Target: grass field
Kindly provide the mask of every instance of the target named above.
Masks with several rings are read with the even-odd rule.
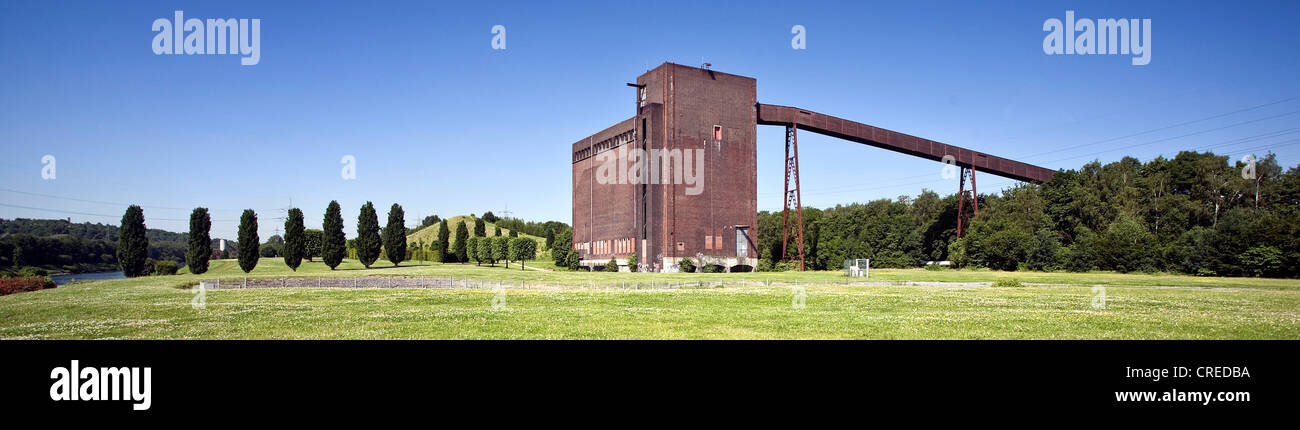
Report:
[[[920,339],[1300,339],[1300,282],[1293,280],[1189,277],[1181,275],[1038,273],[980,271],[872,270],[870,285],[845,285],[840,272],[715,274],[674,274],[547,272],[454,264],[432,264],[364,269],[352,260],[332,272],[316,261],[290,272],[279,259],[263,259],[249,277],[429,276],[501,281],[507,289],[259,289],[207,291],[203,309],[191,306],[195,296],[188,288],[201,279],[244,277],[233,260],[214,261],[210,273],[77,283],[49,290],[0,297],[0,338],[117,339],[129,338],[194,339],[254,338],[325,339],[377,338],[386,339],[643,339],[851,339],[855,338]],[[643,289],[652,281],[661,286],[666,282],[714,282],[707,288]],[[1106,285],[1106,308],[1094,309],[1093,285]],[[1036,286],[990,287],[980,283],[1012,278]],[[802,307],[796,306],[796,281],[805,293]],[[961,284],[901,285],[906,282],[952,282]],[[615,289],[580,288],[594,285]]]

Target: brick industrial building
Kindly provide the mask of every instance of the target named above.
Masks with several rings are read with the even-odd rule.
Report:
[[[635,253],[649,270],[672,268],[681,257],[705,256],[705,260],[730,268],[751,269],[757,262],[756,241],[753,234],[757,214],[756,191],[756,79],[708,70],[666,63],[636,78],[635,116],[573,143],[573,240],[586,265],[603,265],[611,258],[623,260]],[[633,170],[624,180],[601,180],[611,159],[617,160],[618,170]]]
[[[683,256],[697,259],[696,264],[717,264],[729,270],[751,270],[757,265],[757,125],[786,126],[786,217],[783,244],[799,244],[797,257],[802,260],[802,223],[799,196],[797,130],[801,129],[914,156],[953,164],[961,168],[961,202],[965,203],[965,182],[969,178],[974,196],[974,172],[978,170],[1021,181],[1044,182],[1055,172],[1044,168],[793,107],[758,104],[756,97],[756,79],[699,68],[665,63],[636,78],[634,116],[572,144],[573,246],[581,253],[584,266],[604,266],[612,257],[622,263],[635,253],[644,269],[672,271]],[[958,229],[960,236],[962,211],[959,204]]]

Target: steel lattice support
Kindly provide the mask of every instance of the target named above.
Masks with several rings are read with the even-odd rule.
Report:
[[[969,175],[971,186],[971,198],[973,206],[973,210],[972,219],[978,215],[978,202],[975,177],[975,172],[973,168],[962,167],[959,177],[959,204],[957,214],[957,238],[961,238],[964,232],[963,227],[964,207],[964,203],[966,199],[966,193],[964,188],[965,182]]]
[[[799,171],[797,139],[797,125],[786,126],[785,157],[785,173],[783,225],[782,260],[789,262],[789,242],[792,231],[797,244],[800,271],[804,271],[804,244],[803,225],[799,179]],[[793,205],[795,211],[796,225],[792,227],[790,221],[790,212]]]

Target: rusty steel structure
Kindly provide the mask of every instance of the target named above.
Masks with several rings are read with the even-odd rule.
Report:
[[[785,153],[785,184],[783,218],[782,261],[789,261],[788,246],[791,234],[790,213],[793,206],[796,216],[796,226],[794,232],[799,258],[799,270],[804,271],[804,250],[803,221],[801,203],[801,193],[799,183],[799,177],[797,135],[797,124],[792,124],[786,128]],[[790,188],[793,181],[794,188]]]
[[[1050,179],[1055,171],[1021,162],[905,134],[852,121],[793,107],[758,104],[758,125],[796,126],[800,129],[935,161],[943,161],[945,156],[951,156],[956,165],[1024,182],[1041,183]]]
[[[957,239],[963,236],[963,230],[964,206],[966,198],[965,187],[965,182],[968,175],[970,180],[973,209],[972,219],[978,215],[979,206],[978,201],[978,196],[974,174],[974,170],[966,167],[961,167],[959,182],[959,201],[957,215]]]
[[[671,270],[682,257],[695,258],[698,264],[717,264],[729,269],[750,270],[757,264],[756,216],[757,210],[756,125],[782,126],[786,128],[784,170],[782,260],[792,261],[789,243],[793,238],[801,271],[804,267],[804,244],[797,133],[802,130],[954,165],[962,169],[959,183],[958,235],[964,234],[965,180],[970,178],[973,210],[979,212],[974,176],[976,170],[1024,182],[1041,183],[1052,178],[1053,170],[794,107],[763,104],[756,101],[756,79],[665,62],[627,85],[635,89],[635,116],[573,143],[573,247],[582,254],[582,265],[595,266],[635,256],[640,270]]]

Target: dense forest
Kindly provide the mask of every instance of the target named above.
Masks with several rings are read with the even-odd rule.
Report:
[[[508,217],[502,218],[490,217],[494,220],[489,220],[490,211],[483,216],[484,221],[495,223],[499,227],[525,234],[541,237],[547,237],[548,233],[554,234],[570,229],[569,225],[565,223],[557,221],[548,221],[542,222],[526,221],[516,218]]]
[[[916,267],[928,261],[950,260],[957,267],[983,267],[1000,270],[1058,270],[1165,271],[1204,275],[1297,277],[1300,273],[1300,165],[1283,172],[1272,153],[1250,165],[1211,153],[1183,152],[1172,159],[1158,158],[1145,163],[1131,157],[1104,165],[1092,161],[1078,169],[1059,171],[1051,181],[1040,185],[1024,184],[1003,190],[997,195],[979,195],[979,214],[970,220],[963,238],[956,239],[957,194],[941,197],[928,189],[914,198],[885,199],[824,209],[804,208],[806,263],[809,269],[838,269],[849,258],[871,258],[873,267]],[[759,212],[760,268],[781,267],[782,212]]]
[[[20,219],[11,220],[0,219],[0,268],[12,268],[29,266],[58,271],[74,272],[117,271],[116,248],[119,232],[118,226],[95,223],[71,223],[65,220],[49,219]],[[173,260],[183,265],[185,258],[187,234],[154,229],[148,229],[145,234],[149,241],[149,258],[156,260]]]

